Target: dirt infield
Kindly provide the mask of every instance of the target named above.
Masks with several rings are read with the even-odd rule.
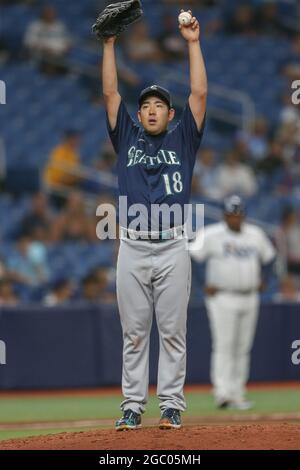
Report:
[[[270,424],[255,424],[205,425],[201,426],[187,425],[180,430],[162,431],[155,427],[144,428],[134,431],[117,432],[113,429],[107,430],[101,430],[72,433],[63,433],[52,435],[10,440],[0,442],[0,450],[112,450],[229,450],[244,450],[248,449],[275,450],[300,450],[300,425],[284,423]]]

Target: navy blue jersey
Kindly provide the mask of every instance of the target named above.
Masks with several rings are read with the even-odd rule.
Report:
[[[122,100],[118,112],[116,128],[112,131],[107,118],[108,129],[111,140],[118,157],[117,167],[120,196],[128,196],[128,207],[134,204],[143,204],[148,210],[148,230],[151,229],[150,217],[152,204],[166,204],[170,206],[177,203],[183,208],[189,202],[192,176],[196,155],[200,145],[203,133],[205,118],[199,132],[188,102],[183,112],[181,118],[173,129],[156,136],[150,135],[131,119]],[[129,216],[127,221],[128,225],[136,216]],[[160,220],[159,226],[161,230],[162,225]],[[175,221],[170,221],[172,226]]]

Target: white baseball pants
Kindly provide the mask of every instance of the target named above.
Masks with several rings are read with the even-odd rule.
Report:
[[[249,374],[250,358],[250,354],[256,329],[259,304],[259,295],[255,293],[244,295],[226,292],[220,292],[213,296],[206,297],[206,303],[210,325],[212,338],[211,379],[214,389],[215,398],[217,402],[228,400],[239,401],[244,399],[245,389]]]

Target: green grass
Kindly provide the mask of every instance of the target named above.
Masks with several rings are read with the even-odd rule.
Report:
[[[0,423],[10,423],[42,421],[57,421],[91,419],[112,419],[112,421],[120,415],[120,408],[121,396],[100,395],[99,397],[75,396],[70,395],[65,397],[44,397],[0,398]],[[276,412],[300,412],[300,405],[299,390],[295,389],[285,390],[262,390],[249,392],[249,398],[255,401],[255,409],[242,412],[243,414],[260,413],[266,414]],[[212,395],[206,392],[188,392],[186,396],[188,407],[185,416],[209,416],[233,414],[232,411],[215,410]],[[33,435],[46,434],[66,431],[62,429],[37,430],[0,431],[0,440]],[[159,417],[158,399],[151,395],[147,408],[146,417]],[[241,414],[237,410],[234,414]]]

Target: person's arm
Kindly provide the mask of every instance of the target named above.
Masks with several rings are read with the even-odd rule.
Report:
[[[115,50],[115,46],[114,48],[116,37],[112,37],[107,39],[103,43],[103,52],[102,73],[103,95],[108,117],[109,123],[111,130],[114,130],[116,126],[119,107],[121,102],[121,97],[118,91],[118,81],[117,72]]]
[[[259,242],[259,246],[261,267],[261,283],[259,289],[262,293],[265,289],[270,280],[274,271],[276,260],[276,252],[273,245],[270,240],[267,236],[261,229],[257,229],[260,238]]]
[[[199,23],[194,16],[190,24],[186,26],[180,25],[179,27],[182,35],[188,44],[190,68],[190,75],[191,93],[189,97],[189,104],[199,131],[200,130],[205,113],[206,108],[207,88],[208,88],[206,71],[200,45],[200,28]]]
[[[39,23],[35,21],[33,23],[29,24],[29,25],[25,33],[24,40],[24,44],[26,48],[31,49],[39,50],[42,46],[41,39],[41,28]]]

